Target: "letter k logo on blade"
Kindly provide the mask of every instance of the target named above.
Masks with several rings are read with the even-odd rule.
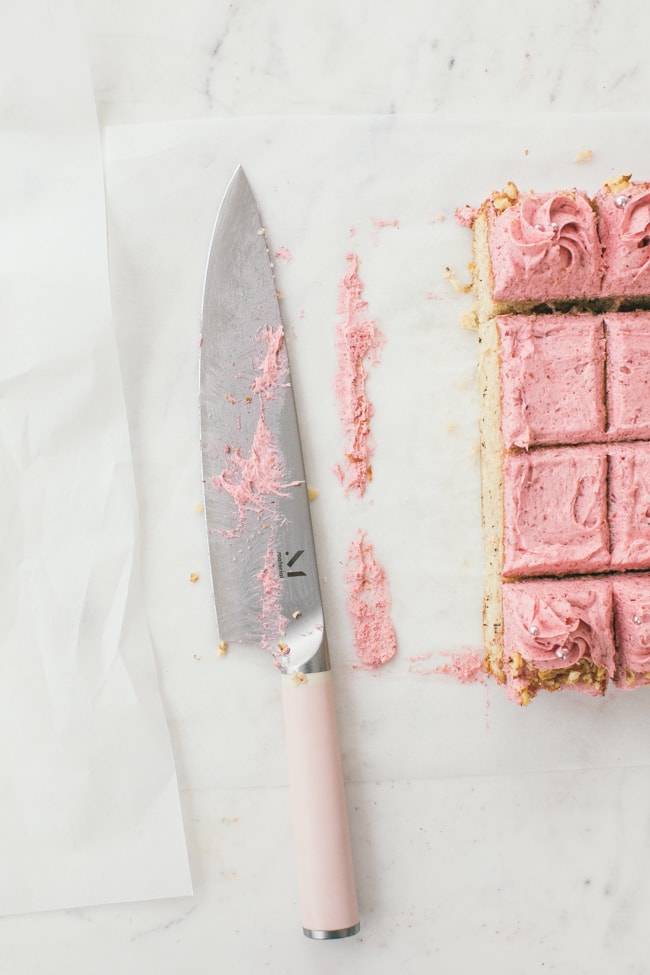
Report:
[[[293,567],[300,557],[303,554],[304,550],[299,550],[287,561],[287,567],[293,571],[288,571],[287,576],[290,577],[294,577],[305,576],[304,572],[300,570],[294,571]]]

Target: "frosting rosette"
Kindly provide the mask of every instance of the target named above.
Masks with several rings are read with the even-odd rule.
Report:
[[[650,266],[650,189],[636,197],[630,198],[623,208],[623,214],[621,222],[621,236],[629,250],[638,252],[635,262],[635,275],[640,274]]]
[[[521,680],[528,686],[551,679],[548,675],[560,673],[565,677],[562,684],[589,694],[602,693],[608,679],[614,677],[616,668],[613,623],[612,581],[608,575],[559,579],[524,580],[503,585],[504,660],[512,662],[516,668],[509,680],[514,689]]]
[[[558,597],[546,599],[531,597],[523,599],[520,609],[520,626],[527,633],[528,639],[522,642],[520,652],[522,657],[539,668],[554,669],[573,666],[584,658],[592,658],[593,637],[591,625],[578,608],[568,598]]]
[[[589,261],[593,242],[588,230],[589,221],[593,219],[593,214],[587,202],[578,196],[556,195],[543,199],[531,195],[523,198],[518,209],[508,228],[512,246],[511,257],[527,274],[544,262],[568,269]]]
[[[488,211],[491,296],[494,301],[519,302],[577,299],[599,294],[603,272],[602,249],[596,226],[596,213],[585,193],[576,190],[543,194],[532,193],[519,196],[517,201],[501,210],[493,205]]]
[[[636,296],[650,293],[650,183],[635,183],[625,180],[618,185],[602,187],[595,196],[594,202],[598,212],[598,231],[603,246],[604,260],[603,296]]]

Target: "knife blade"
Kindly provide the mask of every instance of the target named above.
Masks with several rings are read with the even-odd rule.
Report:
[[[210,563],[220,639],[229,644],[255,645],[267,650],[280,673],[303,931],[310,939],[336,939],[356,934],[360,927],[327,641],[299,431],[283,324],[265,229],[244,171],[239,166],[228,185],[218,213],[209,252],[203,292],[200,357],[200,408],[202,465]]]

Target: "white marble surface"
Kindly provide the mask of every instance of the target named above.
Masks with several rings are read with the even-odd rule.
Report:
[[[545,4],[543,22],[533,17],[531,5],[459,3],[430,8],[417,0],[396,4],[211,3],[155,4],[152,0],[115,4],[79,0],[100,118],[105,134],[111,263],[118,340],[133,353],[122,361],[142,511],[145,550],[147,607],[177,763],[195,892],[192,898],[0,918],[0,969],[18,975],[83,971],[97,973],[331,973],[337,965],[364,973],[491,972],[642,973],[646,971],[650,782],[643,742],[629,735],[636,756],[603,750],[598,723],[582,724],[577,742],[569,723],[555,739],[557,759],[531,761],[507,736],[520,717],[492,697],[487,715],[499,732],[476,768],[448,732],[441,742],[420,719],[460,689],[413,675],[402,657],[391,671],[372,678],[353,671],[349,654],[336,669],[363,926],[360,938],[325,945],[305,940],[298,923],[281,745],[281,721],[275,688],[262,658],[211,658],[215,632],[207,586],[186,584],[203,551],[200,527],[194,512],[196,463],[185,426],[193,411],[192,297],[203,273],[198,263],[213,218],[190,186],[164,182],[178,145],[159,146],[158,165],[140,123],[209,119],[223,139],[214,172],[216,198],[234,146],[224,142],[229,130],[238,149],[254,147],[269,123],[259,116],[344,116],[354,145],[369,153],[367,120],[354,124],[356,115],[486,111],[498,107],[521,111],[641,111],[647,72],[643,32],[626,28],[625,7],[606,3]],[[272,225],[296,241],[294,261],[282,268],[299,360],[307,346],[298,311],[303,306],[328,328],[333,304],[321,282],[321,308],[312,266],[298,257],[309,235],[297,216],[281,217],[290,179],[280,188],[277,138],[272,168],[257,163],[256,177]],[[332,580],[355,516],[369,520],[377,546],[398,553],[399,531],[377,488],[374,507],[347,514],[326,486],[331,440],[309,456],[326,504],[341,517],[340,529],[316,522]],[[453,331],[459,303],[453,298],[408,303],[409,327],[431,349],[421,326],[427,308],[452,340],[467,401],[458,420],[471,420],[471,347],[468,335]],[[379,301],[384,319],[402,303],[382,265],[396,243],[386,236],[377,247],[366,224],[365,250],[369,278],[384,283]],[[469,552],[466,583],[454,593],[464,643],[477,635],[477,554]],[[409,654],[423,620],[410,620],[406,566],[393,556],[387,562]],[[184,233],[189,215],[198,230],[181,264],[172,234],[158,240],[147,221],[157,198],[164,218]],[[164,306],[166,343],[179,358],[171,379],[141,319]],[[369,199],[395,205],[415,241],[419,230],[406,179],[398,172],[399,190]],[[164,464],[164,437],[152,445],[157,465],[150,485],[152,405],[162,402],[174,463]],[[475,715],[474,741],[488,746],[485,690],[468,687],[463,698]],[[319,280],[332,287],[345,242],[342,225],[331,227],[332,259]],[[557,736],[557,710],[543,704],[532,720],[539,735]],[[327,598],[343,635],[342,590],[334,584]],[[141,182],[123,162],[144,147]],[[462,233],[449,229],[449,248],[462,260]],[[569,163],[592,129],[576,127]],[[389,422],[377,431],[378,443],[396,434]],[[166,332],[175,313],[184,324],[177,335]],[[473,492],[459,494],[469,520]],[[426,267],[415,271],[414,291],[428,276]],[[373,741],[394,742],[389,750],[375,751]],[[477,186],[489,179],[477,162]],[[441,730],[459,727],[452,714]]]

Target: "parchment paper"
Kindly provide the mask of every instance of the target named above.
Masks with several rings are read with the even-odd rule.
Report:
[[[613,694],[600,701],[566,693],[538,697],[527,710],[510,703],[497,686],[462,686],[434,670],[452,653],[481,647],[482,563],[478,450],[477,337],[458,323],[472,301],[444,279],[446,266],[467,283],[472,235],[453,221],[456,206],[477,203],[512,179],[524,190],[581,187],[594,192],[605,179],[625,171],[649,178],[650,132],[645,116],[385,117],[243,119],[108,129],[106,141],[109,222],[116,319],[136,451],[139,490],[167,527],[164,538],[147,533],[148,599],[155,600],[162,652],[168,662],[167,694],[170,719],[188,743],[182,777],[196,786],[269,784],[286,781],[273,665],[239,652],[218,663],[202,525],[191,525],[194,502],[199,499],[196,351],[203,275],[211,231],[223,190],[236,166],[242,163],[258,200],[272,248],[290,253],[276,259],[309,483],[320,492],[312,507],[339,706],[346,774],[353,779],[378,780],[648,763],[650,759],[650,689]],[[350,250],[358,255],[368,313],[387,338],[380,365],[370,370],[367,391],[376,408],[372,426],[376,444],[373,480],[364,499],[345,497],[333,472],[344,445],[334,391],[336,296]],[[365,529],[390,580],[399,653],[376,674],[359,669],[354,653],[342,571],[348,546],[357,528]],[[171,545],[206,578],[193,593],[194,616],[186,641],[203,660],[189,694],[163,634],[173,618],[160,601],[166,585],[173,606],[171,583],[165,577],[163,547]],[[134,332],[149,365],[146,397],[131,352]],[[210,735],[229,742],[226,750],[208,753],[199,743]],[[163,411],[168,420],[163,431],[153,421]],[[138,304],[132,307],[133,282],[138,282]]]
[[[141,599],[137,512],[127,422],[109,298],[102,163],[92,90],[76,14],[68,0],[30,0],[3,10],[0,36],[0,546],[0,914],[186,894],[191,891],[175,769],[158,690],[151,643]]]

